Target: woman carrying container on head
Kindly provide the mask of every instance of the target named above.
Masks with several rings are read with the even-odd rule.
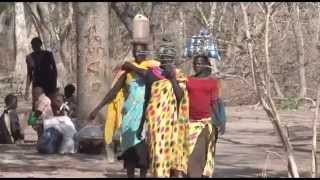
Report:
[[[188,93],[189,101],[188,145],[189,146],[188,150],[189,154],[188,161],[188,176],[193,177],[212,177],[214,170],[214,166],[215,146],[217,141],[218,133],[218,126],[223,133],[225,127],[225,123],[217,124],[221,117],[219,113],[221,110],[221,102],[219,98],[219,93],[220,85],[219,80],[211,75],[212,68],[208,53],[199,51],[193,57],[193,67],[195,74],[188,77],[186,85]]]
[[[148,70],[134,69],[142,74],[143,74],[146,82],[145,111],[143,121],[141,122],[140,131],[137,135],[139,137],[145,122],[147,126],[147,134],[146,138],[150,152],[150,157],[151,165],[150,169],[152,177],[178,177],[187,172],[187,128],[188,102],[187,93],[185,87],[186,78],[179,69],[175,68],[176,56],[176,49],[171,40],[168,37],[163,39],[158,51],[158,59],[161,63],[159,67],[153,67]]]
[[[95,119],[96,115],[104,105],[108,104],[108,113],[105,131],[105,139],[107,144],[111,143],[113,135],[118,128],[120,128],[121,136],[121,149],[122,153],[119,159],[124,161],[124,166],[127,170],[127,177],[134,177],[135,168],[140,168],[140,177],[145,177],[149,166],[149,162],[148,149],[143,140],[137,138],[136,134],[143,114],[143,110],[145,91],[145,81],[138,73],[134,72],[129,68],[134,67],[138,67],[143,69],[147,69],[150,67],[159,65],[158,61],[147,59],[145,53],[147,50],[147,44],[134,42],[133,45],[133,53],[135,60],[131,62],[127,62],[122,65],[122,70],[116,79],[115,84],[98,106],[94,109],[90,115],[90,119]]]
[[[145,177],[149,166],[149,158],[148,149],[143,138],[142,140],[136,136],[143,113],[145,90],[145,81],[141,74],[132,70],[132,68],[140,68],[145,70],[154,66],[159,66],[159,62],[148,58],[146,53],[148,52],[149,23],[147,18],[139,14],[134,18],[133,27],[133,51],[134,61],[126,62],[122,65],[122,70],[117,75],[112,88],[102,101],[93,111],[90,115],[90,119],[94,119],[99,110],[106,104],[108,104],[108,112],[106,120],[105,133],[105,140],[106,144],[111,144],[113,136],[118,129],[120,129],[121,137],[121,149],[122,153],[119,157],[119,159],[124,161],[124,166],[127,170],[127,177],[134,177],[136,167],[140,169],[140,177]]]

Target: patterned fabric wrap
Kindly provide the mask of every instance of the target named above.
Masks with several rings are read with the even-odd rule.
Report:
[[[180,71],[176,71],[179,83],[184,92],[184,96],[181,101],[179,107],[178,106],[171,82],[165,78],[152,83],[150,100],[146,110],[146,118],[148,130],[147,139],[150,151],[151,168],[151,172],[154,177],[170,177],[170,169],[175,169],[186,173],[187,169],[187,162],[188,148],[187,143],[188,127],[187,125],[189,112],[188,101],[188,96],[185,84],[186,79]]]
[[[190,156],[193,151],[195,147],[197,140],[203,129],[207,126],[209,131],[209,136],[213,136],[214,137],[214,141],[210,141],[208,145],[207,153],[206,157],[207,156],[203,173],[204,176],[210,177],[213,175],[214,171],[214,167],[215,163],[214,159],[215,149],[215,143],[216,141],[215,136],[216,130],[215,126],[211,124],[211,118],[205,118],[200,120],[194,121],[190,121],[189,124],[188,131],[189,129],[188,144],[188,151]]]
[[[128,107],[129,102],[133,101],[133,94],[130,98],[127,103],[125,97],[129,97],[130,91],[130,90],[134,90],[133,87],[139,87],[140,90],[144,91],[145,85],[140,81],[138,76],[134,73],[127,73],[126,82],[127,85],[130,85],[125,88],[121,88],[116,97],[112,102],[108,104],[107,109],[105,129],[105,140],[106,144],[110,144],[112,141],[113,137],[118,131],[122,124],[123,118],[125,122],[129,121],[128,118],[131,114],[124,114],[123,112],[128,112],[126,113],[133,111],[134,110],[128,110],[128,108],[124,111],[123,110],[124,106]],[[145,69],[150,68],[155,66],[159,66],[159,62],[158,61],[150,60],[146,60],[139,64],[138,64],[133,61],[130,62],[136,66]],[[124,72],[125,73],[124,71],[123,71],[119,71],[116,75],[115,79],[112,84],[112,87]],[[129,146],[128,143],[124,142],[126,145],[122,146],[126,148]],[[138,141],[134,140],[130,142],[136,142]],[[132,86],[130,89],[131,83],[132,81]],[[125,115],[129,116],[128,117],[124,117]],[[142,110],[140,113],[141,113],[142,116]],[[136,94],[135,92],[132,93]],[[137,113],[136,110],[135,113]],[[139,121],[140,123],[140,118]],[[122,131],[124,130],[123,128]]]
[[[143,113],[144,100],[145,92],[145,84],[140,76],[136,75],[132,80],[126,81],[127,91],[127,96],[125,101],[123,105],[122,112],[123,117],[122,121],[121,130],[121,148],[122,152],[124,152],[129,148],[141,142],[141,141],[136,135],[140,125],[141,120]]]

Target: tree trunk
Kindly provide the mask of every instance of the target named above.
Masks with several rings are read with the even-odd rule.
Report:
[[[247,13],[247,7],[245,7],[241,2],[241,8],[244,14],[244,21],[247,26],[248,26],[246,31],[247,45],[249,53],[249,56],[252,61],[250,61],[252,75],[253,77],[253,85],[257,93],[259,93],[258,89],[257,88],[256,76],[257,76],[255,71],[254,68],[254,59],[255,57],[253,55],[253,48],[251,34],[249,30],[249,21]]]
[[[26,81],[27,70],[26,69],[26,55],[31,52],[29,51],[32,49],[28,47],[30,47],[30,42],[28,38],[27,27],[25,16],[25,12],[24,3],[22,2],[15,2],[15,34],[16,56],[16,60],[14,73],[14,77],[17,81],[18,87],[17,91],[21,91],[23,94],[24,90]]]
[[[88,3],[84,2],[74,3],[76,11],[76,18],[78,50],[78,60],[77,64],[78,70],[77,75],[78,97],[78,115],[80,122],[79,123],[80,127],[84,125],[87,118],[90,112],[104,96],[107,90],[105,82],[104,71],[106,64],[106,60],[108,60],[108,27],[109,21],[108,3],[104,2],[92,2]],[[103,121],[104,114],[97,117],[99,121]]]
[[[304,40],[303,33],[301,24],[300,19],[300,10],[299,5],[298,3],[294,3],[294,7],[293,8],[294,10],[292,15],[293,19],[293,31],[296,39],[297,49],[297,56],[299,63],[299,69],[300,87],[300,91],[299,96],[301,97],[305,97],[307,94],[307,86],[305,72],[305,59]]]
[[[237,38],[241,37],[242,36],[238,35],[239,30],[238,26],[238,22],[236,14],[237,11],[235,6],[232,2],[231,4],[232,12],[232,21],[230,33],[231,34],[230,41],[235,44],[237,43]],[[236,46],[230,43],[228,43],[227,46],[227,50],[225,54],[225,55],[227,59],[224,59],[225,61],[228,60],[227,62],[232,62],[236,57]]]
[[[269,29],[270,13],[270,6],[272,6],[272,3],[271,5],[267,5],[267,9],[266,7],[265,12],[266,10],[265,14],[266,18],[265,23],[265,49],[266,63],[267,73],[268,75],[266,81],[267,81],[266,86],[267,84],[267,92],[271,94],[271,82],[270,75],[272,74],[270,64],[269,46]]]
[[[223,8],[219,21],[218,26],[218,30],[219,34],[221,34],[222,26],[222,22],[223,22],[227,7],[228,3],[229,2],[224,2],[223,4]]]
[[[210,33],[214,33],[215,32],[214,30],[216,29],[214,25],[215,25],[216,17],[217,6],[217,2],[211,2],[210,5],[211,3],[210,17],[209,15],[208,21],[209,25],[208,23],[208,29]]]
[[[266,81],[268,82],[266,83],[268,92],[272,96],[271,84],[271,80],[273,82],[276,93],[280,98],[284,98],[284,97],[283,93],[282,93],[279,85],[272,73],[271,63],[269,49],[271,43],[269,41],[270,28],[269,27],[270,23],[270,19],[272,15],[271,13],[274,9],[272,8],[274,4],[274,2],[268,4],[264,7],[265,19],[265,47],[266,65],[268,75]]]
[[[318,164],[317,157],[317,125],[319,117],[319,113],[320,99],[320,84],[318,85],[317,96],[317,100],[316,104],[315,117],[313,123],[313,130],[312,147],[312,167],[311,176],[312,178],[316,178],[318,173],[317,162]]]
[[[280,88],[280,86],[276,79],[275,78],[273,74],[269,75],[271,76],[271,80],[273,81],[275,91],[276,91],[278,97],[283,98],[284,98],[284,96]]]

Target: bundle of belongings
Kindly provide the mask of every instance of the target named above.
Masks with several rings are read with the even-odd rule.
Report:
[[[60,153],[61,154],[72,154],[77,152],[76,145],[75,146],[74,136],[77,132],[75,127],[73,123],[69,117],[67,116],[56,116],[45,120],[43,123],[44,130],[38,141],[37,146],[37,148],[38,152],[48,154]]]
[[[86,126],[81,129],[78,132],[75,136],[76,146],[78,150],[78,152],[82,153],[93,154],[98,154],[102,153],[105,148],[105,145],[103,135],[103,130],[101,126]]]
[[[203,31],[200,31],[199,35],[195,35],[191,37],[191,38],[187,40],[186,46],[184,50],[183,56],[186,57],[192,57],[196,55],[204,55],[209,57],[220,61],[221,59],[220,55],[219,54],[217,45],[213,39],[206,30],[201,30]]]
[[[42,135],[40,137],[37,144],[37,149],[39,153],[48,154],[54,154],[58,152],[59,152],[59,148],[61,145],[63,137],[62,133],[60,132],[56,129],[51,127],[51,128],[46,129]]]

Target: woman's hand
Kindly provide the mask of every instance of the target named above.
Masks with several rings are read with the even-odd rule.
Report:
[[[143,128],[141,127],[139,127],[136,133],[137,138],[141,140],[142,138],[142,134]]]
[[[95,119],[99,111],[99,109],[94,109],[89,115],[89,120],[92,121]]]
[[[167,79],[171,80],[176,79],[176,75],[175,66],[173,65],[169,65],[165,66],[165,68],[163,74]]]
[[[226,125],[224,122],[223,124],[221,124],[217,126],[218,130],[218,132],[222,135],[225,133]]]

